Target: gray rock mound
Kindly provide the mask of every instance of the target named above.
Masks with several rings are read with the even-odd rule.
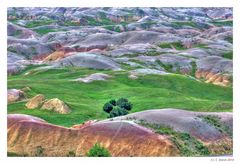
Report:
[[[54,63],[55,66],[61,67],[66,66],[81,67],[97,69],[107,69],[116,70],[120,70],[120,65],[115,62],[109,58],[101,55],[99,55],[88,53],[76,53],[76,54],[62,59]]]
[[[197,69],[201,71],[207,71],[215,73],[232,73],[233,67],[233,65],[232,60],[231,60],[224,58],[216,56],[210,56],[203,58],[197,61]]]
[[[145,121],[146,123],[162,125],[165,126],[170,127],[177,131],[188,133],[204,141],[212,141],[217,140],[221,138],[224,138],[224,134],[223,134],[215,127],[208,123],[204,121],[201,117],[202,116],[213,115],[219,117],[222,123],[226,125],[228,128],[232,128],[232,113],[228,113],[224,112],[223,113],[203,112],[194,112],[177,109],[156,109],[152,110],[148,110],[141,112],[139,112],[116,118],[114,119],[119,120],[123,120],[128,119],[137,121]]]
[[[45,43],[38,41],[40,40],[30,38],[28,39],[18,39],[14,37],[10,37],[9,35],[8,40],[8,51],[10,51],[23,56],[27,58],[33,58],[37,56],[49,54],[53,51],[51,47]]]
[[[179,53],[179,55],[185,56],[186,57],[193,58],[197,59],[202,58],[209,56],[209,54],[206,50],[197,48],[190,48],[192,49],[188,49],[184,51]]]
[[[106,74],[102,73],[96,73],[92,74],[83,78],[79,78],[72,81],[77,81],[87,83],[89,83],[93,81],[103,81],[109,78],[110,78],[110,76]]]
[[[30,38],[36,38],[40,36],[35,32],[29,29],[16,25],[12,23],[8,22],[7,28],[7,32],[8,36],[13,36],[13,37],[25,39]]]
[[[200,79],[204,79],[207,83],[211,83],[222,86],[227,86],[232,83],[232,75],[233,65],[232,60],[216,56],[210,56],[202,59],[199,59],[197,62],[197,70],[195,74],[196,78]]]
[[[17,73],[23,70],[25,67],[22,63],[21,61],[26,60],[24,57],[11,52],[8,52],[7,55],[7,71],[8,75],[16,74]]]
[[[142,69],[138,69],[131,71],[130,72],[129,78],[136,79],[138,76],[143,75],[153,74],[158,75],[163,75],[170,74],[162,70],[151,69],[143,68]]]
[[[119,47],[115,49],[110,52],[111,56],[118,56],[127,55],[125,54],[129,55],[134,54],[132,55],[138,54],[142,54],[147,52],[157,47],[155,46],[147,43],[145,44],[132,44],[119,46]]]

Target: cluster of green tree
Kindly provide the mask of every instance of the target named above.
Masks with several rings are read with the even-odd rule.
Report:
[[[110,118],[124,115],[128,114],[128,110],[129,112],[132,108],[132,104],[128,101],[129,100],[125,98],[121,98],[117,100],[113,99],[108,102],[104,104],[103,109],[105,112],[109,113],[109,116]]]

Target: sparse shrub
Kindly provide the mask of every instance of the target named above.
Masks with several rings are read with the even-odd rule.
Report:
[[[75,157],[76,155],[74,151],[69,151],[68,155],[66,156],[69,157]]]
[[[113,25],[106,25],[108,26],[104,26],[102,27],[108,30],[112,31],[114,27]]]
[[[183,26],[190,26],[196,28],[200,27],[199,26],[196,22],[190,21],[183,21],[179,22],[172,22],[172,25],[177,28],[183,28]]]
[[[192,69],[190,73],[191,76],[195,77],[196,72],[197,68],[196,62],[194,61],[193,61],[190,63],[192,67]]]
[[[118,107],[114,107],[112,111],[111,111],[109,116],[110,118],[124,115],[128,114],[128,111],[125,109],[121,108],[117,106]]]
[[[43,150],[42,146],[38,146],[36,147],[35,156],[39,156],[37,157],[42,156],[44,155],[44,148]]]
[[[222,133],[224,133],[230,136],[231,138],[233,134],[232,133],[232,129],[227,125],[221,122],[221,121],[220,117],[213,115],[200,115],[202,116],[198,116],[204,121],[211,125],[217,129]]]
[[[7,157],[28,157],[30,155],[26,154],[19,154],[12,152],[7,152]]]
[[[98,143],[94,144],[92,148],[88,151],[87,156],[90,157],[110,157],[111,155],[109,151],[105,148],[103,147]]]
[[[233,26],[233,21],[231,20],[227,21],[213,21],[212,23],[216,26]]]
[[[103,109],[105,112],[110,113],[112,111],[113,107],[114,106],[110,103],[108,102],[104,104]]]
[[[170,49],[174,48],[178,50],[184,50],[187,48],[184,48],[183,44],[179,41],[177,42],[169,42],[171,43],[167,42],[164,42],[159,44],[159,47],[162,48],[172,48]]]
[[[229,59],[233,59],[233,51],[229,51],[231,52],[224,53],[223,56],[225,58]]]
[[[26,24],[27,29],[28,28],[31,28],[44,25],[48,25],[57,21],[53,20],[34,20],[29,22]]]
[[[17,49],[15,47],[11,46],[10,46],[6,49],[9,51],[15,53],[17,53]]]
[[[233,104],[231,103],[220,102],[216,103],[213,107],[214,109],[219,110],[228,109],[232,109],[233,108]]]
[[[233,37],[232,36],[228,36],[228,37],[224,39],[231,43],[233,44]]]
[[[137,123],[139,124],[148,128],[149,128],[153,129],[156,133],[164,135],[168,135],[170,138],[170,139],[179,150],[182,156],[206,156],[210,154],[210,153],[207,147],[203,145],[203,143],[193,136],[190,136],[192,135],[188,133],[178,132],[176,131],[170,127],[156,124],[151,124],[145,121],[146,120],[141,120]]]
[[[173,72],[173,66],[174,65],[170,64],[165,63],[165,64],[159,60],[156,61],[157,63],[158,64],[162,67],[168,72]]]
[[[40,29],[42,28],[38,29],[34,29],[34,31],[41,35],[42,35],[52,32],[56,32],[60,30],[55,29],[49,29],[51,28],[45,29]]]
[[[121,30],[119,26],[115,27],[115,32],[121,32]]]
[[[22,31],[20,30],[16,30],[14,34],[15,38],[16,37],[22,34]]]

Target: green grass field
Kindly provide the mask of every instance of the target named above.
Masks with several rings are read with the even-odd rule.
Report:
[[[211,112],[232,111],[232,87],[222,87],[197,81],[189,77],[178,75],[152,75],[142,76],[134,80],[128,78],[128,72],[124,71],[113,71],[75,68],[53,69],[45,71],[33,71],[35,67],[31,66],[20,74],[8,77],[8,88],[15,88],[20,89],[24,87],[30,87],[31,91],[26,92],[29,99],[37,94],[44,94],[46,98],[59,98],[69,105],[73,112],[69,114],[61,114],[37,109],[31,110],[25,108],[25,102],[21,102],[13,103],[8,105],[8,113],[18,113],[27,114],[40,117],[51,123],[69,127],[75,124],[81,123],[90,119],[104,119],[108,116],[102,109],[103,104],[113,98],[117,98],[124,97],[129,99],[133,105],[132,113],[135,112],[151,109],[170,108],[177,108],[195,111]],[[109,74],[113,77],[105,81],[96,81],[87,84],[79,82],[73,82],[72,80],[95,72],[100,72]],[[33,72],[29,75],[23,75],[29,71]]]

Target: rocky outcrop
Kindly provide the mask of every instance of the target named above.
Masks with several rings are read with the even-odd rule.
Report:
[[[179,152],[170,140],[166,136],[157,134],[136,124],[125,121],[110,121],[99,123],[95,123],[86,127],[78,129],[72,129],[53,125],[35,117],[23,115],[12,115],[8,115],[8,152],[12,152],[21,155],[25,154],[28,156],[67,156],[71,151],[77,156],[86,156],[86,154],[95,143],[99,143],[110,151],[112,156],[179,156]]]
[[[161,65],[166,68],[169,67],[170,71],[171,71],[184,74],[188,74],[190,73],[192,69],[192,64],[191,66],[192,59],[182,56],[171,54],[164,54],[159,56],[156,58],[160,61],[160,65]]]
[[[29,59],[35,58],[38,56],[49,54],[53,52],[53,51],[50,46],[46,43],[40,42],[39,40],[35,38],[25,39],[20,39],[10,36],[8,36],[8,51],[10,51],[23,56]]]
[[[18,73],[22,71],[25,67],[25,65],[21,62],[27,59],[24,58],[24,57],[12,52],[9,52],[8,50],[7,55],[7,74],[9,75],[13,75]]]
[[[51,100],[46,100],[44,95],[40,94],[39,94],[28,100],[28,101],[25,105],[27,109],[37,109],[53,111],[57,113],[64,114],[70,113],[71,111],[69,107],[62,101],[57,98],[49,99]]]
[[[120,46],[116,48],[111,51],[110,50],[110,55],[113,57],[117,57],[122,56],[128,54],[129,56],[134,55],[132,56],[139,54],[139,55],[142,54],[147,53],[147,52],[157,48],[158,47],[151,44],[147,43],[143,44],[125,44]]]
[[[120,65],[115,62],[111,59],[107,57],[100,55],[88,53],[76,53],[76,54],[69,56],[58,61],[53,65],[60,67],[68,66],[81,67],[99,69],[107,69],[116,70],[120,70]]]
[[[170,73],[168,73],[163,70],[159,71],[161,70],[151,69],[146,69],[142,68],[144,69],[137,69],[130,72],[129,78],[134,79],[138,78],[138,76],[151,74],[160,75],[166,75]]]
[[[219,8],[219,10],[212,10],[214,9],[207,10],[206,14],[210,17],[216,19],[223,19],[230,18],[231,20],[232,16],[231,11],[229,8]]]
[[[65,31],[59,31],[59,29],[63,28],[63,26],[57,26],[53,27],[60,32],[54,32],[43,35],[41,39],[41,42],[55,43],[59,43],[61,45],[65,45],[68,43],[73,43],[75,42],[84,40],[86,37],[92,34],[101,33],[108,33],[110,34],[115,32],[112,32],[100,27],[79,27],[79,26],[75,29],[70,29],[72,28],[68,27],[64,29]],[[67,31],[66,33],[66,29]]]
[[[206,83],[210,83],[221,86],[228,86],[232,83],[232,79],[231,75],[228,74],[216,73],[208,71],[196,71],[195,76],[199,79],[203,79]]]
[[[156,32],[150,31],[142,30],[140,31],[132,31],[119,33],[113,34],[100,33],[94,34],[87,36],[84,40],[80,40],[72,46],[74,46],[80,48],[84,48],[88,49],[91,47],[101,49],[106,49],[107,47],[123,45],[140,44],[158,44],[162,42],[175,42],[180,41],[180,37],[173,35],[168,35]]]
[[[31,109],[40,108],[44,102],[45,98],[44,95],[40,94],[39,94],[35,96],[28,101],[25,106],[27,107],[25,108]]]
[[[12,23],[8,22],[7,28],[7,32],[8,36],[13,36],[19,38],[25,39],[29,38],[33,38],[38,37],[38,34],[35,32],[29,29],[16,25]]]
[[[177,54],[179,55],[194,59],[199,59],[204,58],[210,55],[207,51],[207,50],[196,48],[192,48],[185,50]]]
[[[24,21],[18,22],[16,23],[24,25],[29,22],[33,21],[37,19],[44,19],[48,20],[54,19],[58,21],[58,22],[54,24],[63,25],[63,20],[67,20],[70,22],[75,23],[75,25],[81,25],[83,26],[88,25],[92,25],[92,19],[95,22],[101,23],[105,21],[110,21],[118,24],[122,22],[127,23],[135,22],[140,23],[150,22],[147,27],[153,22],[157,22],[157,20],[164,21],[170,20],[171,21],[184,21],[188,20],[195,21],[202,21],[202,22],[221,19],[232,19],[233,14],[231,8],[150,8],[146,7],[140,8],[130,8],[122,7],[114,8],[116,7],[102,8],[83,8],[79,7],[69,8],[58,7],[54,8],[30,8],[26,7],[24,8],[8,8],[8,20],[14,20],[19,19]]]
[[[23,91],[16,89],[8,89],[7,92],[7,99],[8,103],[11,103],[23,100],[24,98],[25,100],[25,93]]]
[[[194,60],[188,57],[182,56],[182,55],[166,53],[167,54],[160,54],[156,56],[146,56],[142,55],[135,58],[136,59],[143,63],[148,67],[152,67],[153,66],[160,71],[163,71],[173,73],[190,74],[193,68],[192,63]]]
[[[79,78],[72,81],[77,81],[87,83],[89,83],[93,81],[103,81],[109,78],[110,78],[110,76],[106,74],[102,73],[96,73],[92,74],[83,78]]]
[[[55,99],[51,99],[44,102],[41,108],[43,110],[47,110],[56,112],[62,114],[66,114],[71,112],[70,108],[62,101],[57,98],[53,98]]]
[[[210,56],[205,58],[204,58],[197,61],[197,70],[195,74],[196,78],[205,80],[206,82],[211,83],[222,86],[227,86],[232,83],[232,70],[233,65],[232,60],[227,59],[216,56]]]
[[[8,51],[14,53],[14,55],[23,56],[27,59],[31,59],[40,61],[55,68],[67,66],[101,69],[121,70],[120,64],[126,64],[132,67],[161,70],[165,64],[166,72],[185,74],[193,76],[196,72],[196,77],[204,79],[207,82],[223,86],[231,84],[232,69],[230,72],[221,72],[212,71],[211,68],[201,68],[195,69],[195,62],[203,60],[207,57],[218,56],[224,60],[226,53],[232,52],[232,8],[149,8],[144,8],[51,8],[8,8],[8,16],[9,20],[16,19],[15,23],[8,22]],[[25,65],[18,62],[8,62],[8,74],[18,73],[24,69]],[[120,63],[115,63],[126,57],[130,59],[142,56],[141,64],[129,61]],[[210,79],[205,79],[206,72],[210,73],[215,75]],[[33,24],[35,27],[27,28]],[[13,57],[7,56],[11,61]],[[40,35],[37,32],[45,32]],[[39,21],[39,25],[35,21]],[[220,76],[223,73],[224,77]],[[228,76],[228,81],[225,76]],[[124,24],[120,23],[124,21]]]
[[[55,51],[55,52],[49,55],[45,58],[44,57],[43,62],[54,61],[61,59],[65,57],[65,52],[63,51]]]

